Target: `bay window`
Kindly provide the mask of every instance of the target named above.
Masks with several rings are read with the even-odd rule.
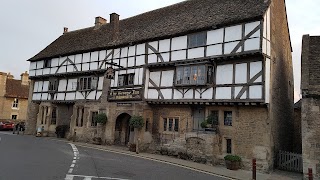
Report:
[[[176,68],[176,80],[175,84],[178,85],[204,85],[212,83],[213,77],[213,68],[212,66],[204,65],[193,65],[189,66],[181,66]]]

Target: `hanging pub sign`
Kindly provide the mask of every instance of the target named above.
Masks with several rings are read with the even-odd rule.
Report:
[[[108,100],[110,101],[133,100],[142,100],[141,91],[142,90],[111,90],[109,93]]]

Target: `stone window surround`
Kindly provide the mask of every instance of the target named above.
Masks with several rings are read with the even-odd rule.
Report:
[[[180,123],[181,118],[178,116],[167,116],[165,117],[160,117],[161,121],[162,122],[158,124],[160,125],[159,131],[160,129],[162,133],[165,134],[175,134],[180,132],[180,125],[181,121]],[[167,119],[167,130],[169,127],[169,119],[174,119],[172,126],[173,130],[172,131],[166,130],[168,131],[164,131],[164,119]],[[174,129],[175,123],[175,119],[178,119],[179,122],[178,127],[178,131],[175,131]]]
[[[92,110],[91,109],[90,114],[89,121],[90,119],[89,123],[90,123],[89,127],[96,127],[97,126],[97,122],[93,119],[94,117],[93,116],[94,112],[96,115],[94,116],[98,115],[99,111],[95,110]]]
[[[230,128],[232,128],[234,125],[236,119],[235,117],[236,113],[234,112],[236,112],[234,108],[228,107],[208,107],[206,111],[206,118],[209,114],[210,116],[211,111],[218,111],[218,115],[219,127]],[[232,113],[232,126],[228,126],[224,125],[224,112],[227,111],[231,111]]]
[[[13,104],[12,105],[12,109],[19,109],[19,99],[18,98],[14,98]]]
[[[223,155],[232,154],[236,153],[235,152],[234,142],[233,138],[232,138],[229,136],[223,136],[222,145],[222,151]],[[231,139],[231,153],[227,153],[227,139]]]

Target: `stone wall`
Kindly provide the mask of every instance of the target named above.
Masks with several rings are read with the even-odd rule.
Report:
[[[301,126],[301,108],[298,108],[294,110],[294,128],[293,135],[294,133],[293,141],[294,139],[293,148],[293,152],[301,154],[302,152],[302,143]]]
[[[31,80],[29,87],[29,91],[28,106],[27,116],[26,123],[26,131],[25,133],[30,135],[32,134],[36,134],[37,121],[39,109],[39,104],[37,103],[32,102],[32,95],[34,87],[34,80]]]

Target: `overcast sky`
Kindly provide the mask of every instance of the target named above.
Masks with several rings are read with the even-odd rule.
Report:
[[[94,24],[94,17],[101,16],[109,20],[109,14],[115,12],[120,14],[120,20],[129,17],[148,11],[183,1],[181,0],[119,0],[115,1],[99,0],[56,0],[52,1],[46,0],[0,0],[0,22],[1,26],[0,41],[0,72],[10,72],[18,79],[21,73],[29,69],[29,64],[26,60],[32,57],[43,49],[62,34],[64,27],[68,27],[70,31],[95,25]],[[320,35],[320,12],[318,9],[320,6],[320,0],[286,0],[288,17],[292,43],[293,47],[293,57],[295,84],[295,100],[298,100],[300,96],[300,70],[301,42],[303,34]]]

